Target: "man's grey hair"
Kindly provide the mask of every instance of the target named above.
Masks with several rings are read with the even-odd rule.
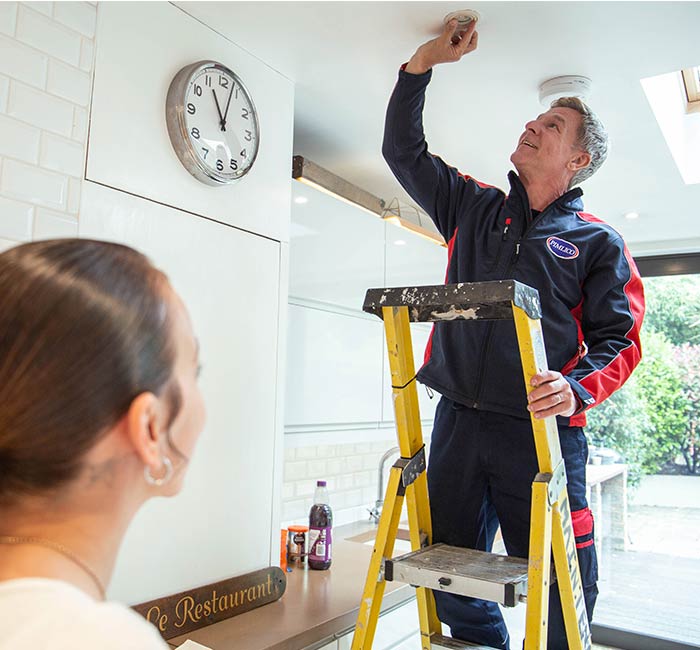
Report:
[[[563,97],[551,102],[551,108],[560,107],[574,109],[582,115],[582,119],[578,134],[577,145],[591,156],[590,164],[576,173],[571,180],[570,187],[577,185],[590,177],[596,172],[606,159],[609,148],[609,138],[604,126],[594,112],[582,101],[576,97]]]

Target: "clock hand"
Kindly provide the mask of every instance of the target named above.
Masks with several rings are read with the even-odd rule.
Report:
[[[215,91],[215,89],[212,89],[212,93],[213,93],[217,110],[220,120],[221,131],[225,131],[225,121],[222,115],[219,105],[217,97]]]
[[[225,130],[226,121],[229,108],[235,84],[233,82],[232,85],[227,102],[223,118],[222,117],[223,122],[222,124]]]

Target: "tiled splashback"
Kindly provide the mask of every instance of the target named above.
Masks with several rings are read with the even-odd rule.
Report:
[[[326,444],[314,446],[292,448],[288,447],[285,451],[284,480],[282,496],[283,500],[283,522],[305,523],[312,502],[317,479],[327,480],[336,525],[370,517],[366,509],[373,506],[377,497],[378,465],[383,453],[397,444],[392,439],[382,441],[344,444]],[[385,478],[388,474],[392,460],[386,462]]]
[[[93,69],[96,8],[93,3],[75,2],[2,2],[0,13],[0,251],[19,242],[50,237],[77,236],[78,218],[88,125],[88,110]]]

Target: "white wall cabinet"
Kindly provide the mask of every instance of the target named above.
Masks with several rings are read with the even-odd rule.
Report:
[[[296,181],[293,188],[292,220],[290,242],[290,281],[289,294],[291,298],[321,302],[361,311],[367,289],[373,287],[382,287],[384,282],[384,236],[385,224],[380,218]]]
[[[293,302],[289,314],[286,414],[285,425],[299,430],[306,426],[363,424],[395,421],[395,417],[383,326],[380,319],[360,314],[367,288],[443,284],[448,253],[445,248],[418,237],[356,207],[297,182],[293,184],[293,196],[290,250],[290,297]],[[414,324],[412,328],[415,368],[420,368],[431,328],[430,324]],[[419,399],[422,420],[432,421],[439,396],[430,399],[423,387],[419,386]]]
[[[171,3],[159,2],[100,3],[98,15],[95,74],[86,176],[91,180],[281,241],[288,241],[293,121],[293,83],[216,32],[188,15]],[[165,105],[168,88],[173,77],[184,66],[204,59],[219,61],[239,75],[250,92],[258,112],[260,129],[260,149],[252,171],[229,186],[212,187],[195,180],[180,163],[171,146],[165,120]]]
[[[90,183],[85,183],[80,236],[124,242],[146,253],[168,276],[188,307],[201,345],[203,372],[201,381],[209,418],[190,466],[183,491],[176,499],[151,500],[137,515],[124,541],[109,596],[128,602],[139,602],[269,565],[272,518],[275,445],[279,425],[276,416],[280,283],[280,243],[266,239]],[[196,558],[196,562],[183,562],[181,558]]]
[[[379,422],[381,415],[382,345],[383,329],[381,323],[360,315],[356,316],[290,304],[288,316],[287,388],[285,426]]]
[[[408,602],[379,617],[372,646],[373,650],[417,650],[421,650],[421,644],[417,605],[414,598]],[[338,650],[351,650],[353,633],[338,638]]]

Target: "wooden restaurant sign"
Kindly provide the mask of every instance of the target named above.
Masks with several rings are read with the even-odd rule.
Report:
[[[155,625],[164,639],[169,639],[246,612],[279,599],[286,589],[286,576],[277,566],[264,569],[133,606],[134,610]]]

